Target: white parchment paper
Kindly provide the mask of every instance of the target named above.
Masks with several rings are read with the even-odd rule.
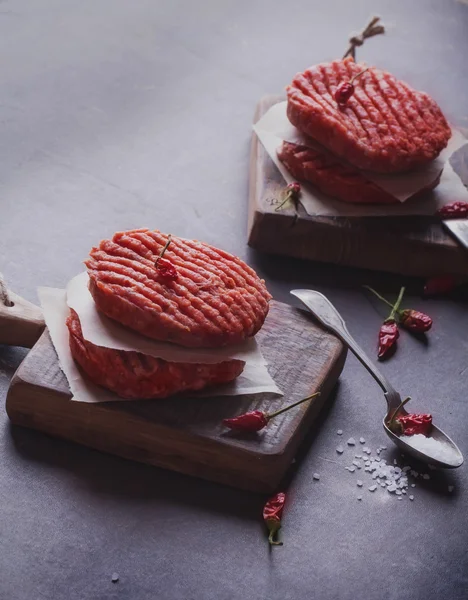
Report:
[[[59,359],[60,366],[67,378],[73,396],[72,400],[91,403],[115,401],[132,401],[122,399],[112,392],[95,385],[82,375],[73,359],[69,347],[69,333],[65,323],[69,313],[69,308],[67,304],[67,291],[61,289],[41,287],[38,292],[46,324]],[[243,359],[246,363],[243,373],[233,382],[198,392],[194,395],[201,397],[218,396],[234,396],[247,394],[270,393],[277,395],[283,395],[269,374],[266,363],[257,344],[255,344],[255,351],[245,354]],[[202,362],[197,359],[190,362]]]
[[[468,192],[458,176],[447,161],[453,153],[468,142],[460,132],[453,130],[453,134],[448,146],[439,157],[424,168],[402,175],[384,175],[362,172],[367,178],[399,200],[401,204],[389,205],[362,205],[345,203],[327,196],[311,185],[301,182],[302,190],[300,201],[309,216],[341,216],[350,217],[416,215],[431,215],[440,207],[453,201],[468,201]],[[289,121],[286,114],[286,101],[273,106],[253,127],[255,132],[287,183],[292,183],[295,179],[277,157],[277,151],[284,141],[314,147],[314,141],[302,135]],[[444,169],[440,183],[434,191],[426,193],[423,199],[412,199],[406,202],[409,198],[435,180],[442,169]]]

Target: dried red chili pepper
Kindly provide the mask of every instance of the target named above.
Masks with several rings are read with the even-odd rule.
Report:
[[[283,545],[283,543],[277,540],[277,535],[281,527],[281,520],[286,498],[285,493],[278,493],[268,500],[264,506],[263,511],[263,518],[269,533],[268,541],[270,545]]]
[[[387,358],[396,348],[397,339],[399,338],[399,329],[395,317],[398,313],[401,302],[406,288],[402,287],[396,302],[393,306],[390,315],[384,322],[379,330],[378,343],[378,358],[380,359]]]
[[[163,257],[172,240],[171,234],[169,234],[167,241],[161,252],[155,262],[155,266],[161,276],[162,277],[169,280],[177,280],[178,276],[178,273],[176,268],[172,262],[164,258]]]
[[[446,275],[444,276],[434,277],[427,280],[424,287],[424,296],[433,296],[446,295],[451,293],[457,286],[457,282],[453,275]]]
[[[397,309],[398,323],[410,331],[421,333],[429,331],[431,329],[433,322],[429,315],[413,309],[407,309],[401,310]],[[372,288],[369,286],[363,286],[367,289],[387,305],[393,308],[393,305],[385,298]]]
[[[354,94],[355,88],[353,84],[355,80],[368,70],[367,68],[353,76],[350,80],[340,83],[335,90],[334,97],[337,103],[342,106],[346,104],[350,97]]]
[[[298,182],[294,182],[287,185],[284,191],[284,196],[283,200],[280,205],[275,208],[275,212],[281,210],[285,204],[289,201],[293,202],[294,206],[296,206],[298,200],[301,192],[301,187]]]
[[[387,358],[396,348],[396,343],[399,336],[399,332],[398,327],[394,319],[388,319],[380,326],[378,341],[378,358],[380,359]]]
[[[273,418],[284,412],[317,396],[320,395],[320,391],[311,395],[270,414],[257,410],[245,413],[233,418],[227,418],[223,420],[223,425],[234,430],[248,432],[257,432],[264,428],[269,422]]]
[[[399,315],[399,323],[407,329],[414,332],[420,333],[424,333],[430,330],[432,326],[433,322],[431,318],[427,314],[411,309],[406,309],[401,311]]]
[[[398,435],[412,435],[421,434],[427,436],[432,428],[432,414],[421,414],[411,413],[404,415],[399,415],[402,408],[411,398],[409,397],[402,401],[398,408],[396,409],[387,425],[389,429]]]
[[[442,207],[436,212],[436,215],[444,219],[453,219],[460,218],[460,219],[468,217],[468,202],[456,201]]]

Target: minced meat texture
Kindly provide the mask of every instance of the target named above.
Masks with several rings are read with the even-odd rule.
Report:
[[[310,136],[338,156],[360,169],[385,173],[405,172],[426,164],[436,158],[446,146],[451,136],[451,130],[437,103],[427,93],[416,91],[387,72],[371,67],[354,82],[355,91],[344,106],[339,106],[333,95],[338,85],[365,69],[366,65],[354,62],[352,57],[314,66],[296,75],[287,90],[288,102],[287,112],[290,122],[304,133]]]
[[[268,312],[270,296],[264,283],[250,267],[237,257],[202,242],[174,237],[164,255],[177,269],[178,277],[174,280],[163,277],[155,266],[155,262],[168,239],[168,235],[147,229],[138,229],[114,234],[112,239],[102,241],[98,247],[93,248],[86,263],[90,280],[89,288],[98,309],[111,318],[130,328],[156,340],[176,343],[188,347],[217,347],[239,343],[256,334],[263,324]]]
[[[245,363],[239,360],[230,360],[215,364],[172,363],[134,351],[123,351],[97,346],[88,341],[84,340],[78,315],[72,310],[66,322],[70,334],[69,341],[72,356],[91,381],[114,392],[120,397],[128,399],[151,399],[164,398],[179,393],[200,390],[207,387],[232,381],[242,373]]]

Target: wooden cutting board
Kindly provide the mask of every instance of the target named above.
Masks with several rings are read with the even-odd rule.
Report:
[[[284,393],[284,398],[266,394],[257,396],[198,398],[175,398],[164,400],[91,404],[72,401],[67,381],[59,366],[56,353],[46,329],[18,369],[11,383],[6,402],[8,416],[14,424],[31,428],[123,457],[256,492],[270,492],[275,490],[293,459],[300,443],[306,435],[335,385],[344,365],[347,351],[341,342],[314,322],[308,313],[273,300],[265,325],[257,336],[271,374]],[[221,426],[222,419],[250,410],[259,409],[271,412],[320,390],[321,396],[277,417],[261,432],[254,434],[234,434]]]
[[[285,185],[284,179],[254,132],[251,149],[249,205],[248,240],[250,246],[262,252],[333,263],[422,277],[450,273],[464,276],[468,275],[468,251],[452,239],[432,217],[368,218],[343,218],[309,217],[300,205],[297,215],[292,208],[276,212],[274,211]],[[468,150],[462,149],[452,158],[452,164],[464,182],[468,184]],[[254,124],[273,105],[283,100],[281,96],[266,96],[258,103],[254,118]]]

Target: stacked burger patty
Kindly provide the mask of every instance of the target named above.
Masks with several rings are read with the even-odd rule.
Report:
[[[97,308],[108,317],[149,338],[194,349],[201,348],[219,348],[240,343],[255,335],[262,326],[268,312],[270,296],[263,282],[251,268],[238,258],[202,242],[174,237],[146,229],[115,233],[112,239],[103,241],[92,250],[86,262],[89,278],[89,289]],[[213,364],[189,363],[174,363],[133,351],[123,351],[97,346],[84,339],[78,314],[72,310],[67,320],[70,337],[70,348],[75,361],[93,382],[109,389],[124,398],[163,398],[179,392],[202,389],[208,386],[232,381],[242,372],[245,362],[235,359]],[[172,278],[162,269],[158,269],[158,258],[170,240],[164,255],[165,262],[170,264],[175,274]]]
[[[287,89],[288,103],[287,112],[290,122],[306,136],[307,143],[301,145],[285,142],[277,155],[295,178],[312,183],[326,193],[343,201],[359,203],[388,203],[398,201],[370,181],[362,171],[390,174],[409,172],[433,161],[447,145],[451,135],[450,127],[436,102],[425,93],[416,91],[386,72],[354,62],[352,58],[317,65],[297,74]],[[356,75],[353,94],[342,104],[335,98],[337,89]],[[435,187],[438,182],[436,178],[430,187]]]

